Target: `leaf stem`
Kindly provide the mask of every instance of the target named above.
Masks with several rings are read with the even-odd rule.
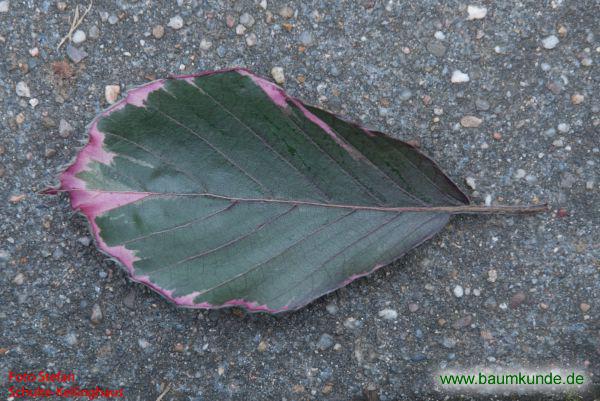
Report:
[[[422,210],[412,210],[415,211],[435,211],[446,212],[456,214],[535,214],[550,211],[548,205],[544,203],[545,204],[535,205],[516,206],[506,205],[488,206],[476,205],[454,206],[444,207],[446,206],[422,208],[417,208]]]

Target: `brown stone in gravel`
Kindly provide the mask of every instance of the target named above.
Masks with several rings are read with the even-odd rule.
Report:
[[[379,396],[379,392],[376,385],[371,383],[366,386],[363,391],[364,396],[366,400],[367,401],[378,401],[380,400]]]
[[[304,386],[300,385],[301,384],[297,384],[292,387],[292,392],[296,394],[301,393],[303,393],[305,390]]]
[[[589,311],[591,307],[588,303],[581,303],[580,306],[581,311],[585,313]]]
[[[157,25],[152,28],[152,34],[156,39],[160,39],[164,36],[165,30],[163,26],[161,25]]]
[[[27,197],[26,196],[25,194],[20,194],[18,195],[14,195],[9,198],[9,202],[14,204],[18,203]]]
[[[456,329],[460,329],[466,327],[470,325],[472,321],[472,317],[471,315],[467,315],[457,320],[453,323],[452,327]]]
[[[98,324],[102,321],[103,317],[103,314],[101,309],[99,305],[98,304],[94,304],[92,308],[92,312],[91,314],[90,321],[94,324]]]
[[[572,104],[577,105],[581,104],[584,100],[584,96],[583,95],[579,93],[576,93],[571,96],[571,100]]]
[[[493,340],[494,338],[491,332],[486,330],[481,330],[480,334],[483,339],[489,341]]]
[[[333,390],[333,384],[331,383],[326,383],[322,390],[322,393],[326,395],[331,393]]]
[[[235,19],[232,15],[226,15],[226,26],[229,28],[233,28],[235,24],[236,20]]]
[[[480,126],[482,124],[483,120],[475,116],[468,115],[461,118],[460,123],[463,127],[468,128],[476,128]]]
[[[523,303],[526,299],[526,295],[523,291],[519,291],[512,296],[509,303],[510,307],[514,309],[516,308]]]

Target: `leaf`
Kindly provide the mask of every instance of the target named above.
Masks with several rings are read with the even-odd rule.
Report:
[[[469,206],[469,200],[435,163],[410,145],[377,132],[370,131],[286,95],[282,89],[242,68],[158,80],[130,91],[126,98],[98,116],[89,126],[89,142],[61,176],[60,191],[69,191],[72,207],[86,215],[99,248],[125,267],[133,280],[145,284],[180,306],[203,308],[240,306],[252,311],[280,312],[294,309],[389,264],[442,229],[452,213],[489,211],[485,207]]]

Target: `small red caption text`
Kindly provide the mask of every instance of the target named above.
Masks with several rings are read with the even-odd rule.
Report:
[[[44,371],[40,371],[36,373],[28,372],[18,372],[8,371],[8,394],[9,400],[18,399],[52,397],[75,398],[83,398],[88,400],[92,400],[106,398],[124,398],[124,389],[109,389],[98,386],[91,388],[82,388],[75,383],[75,374],[62,372],[51,373]]]

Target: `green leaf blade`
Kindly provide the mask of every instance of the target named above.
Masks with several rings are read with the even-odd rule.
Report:
[[[131,91],[123,101],[96,118],[90,127],[90,142],[61,177],[61,189],[70,192],[73,207],[83,212],[88,218],[100,249],[125,265],[133,280],[145,283],[180,306],[208,308],[240,306],[252,311],[278,312],[295,309],[389,263],[441,230],[452,214],[442,208],[469,204],[468,199],[431,160],[406,143],[364,129],[288,96],[279,87],[242,69],[158,81]]]

